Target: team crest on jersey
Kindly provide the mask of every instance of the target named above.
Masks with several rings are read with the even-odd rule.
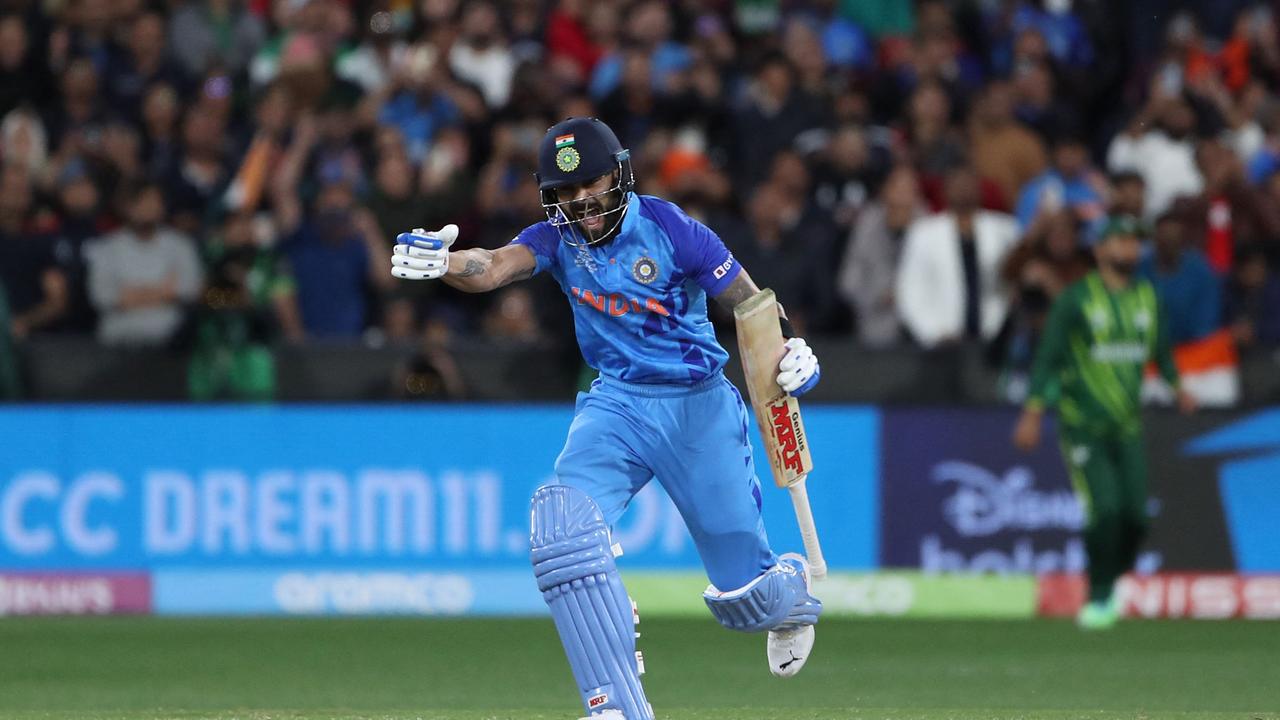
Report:
[[[634,278],[639,282],[646,284],[652,283],[658,277],[658,267],[653,259],[643,256],[635,261],[632,269]]]
[[[1151,313],[1144,309],[1142,310],[1138,310],[1134,315],[1134,324],[1137,329],[1146,332],[1151,326],[1152,322]]]
[[[1072,447],[1070,451],[1070,459],[1072,464],[1078,467],[1083,467],[1088,463],[1091,453],[1089,447],[1084,445],[1078,445]]]
[[[1104,307],[1093,306],[1087,312],[1088,319],[1092,328],[1096,331],[1104,330],[1108,327],[1110,319],[1107,311]]]
[[[566,146],[559,149],[556,154],[555,159],[556,164],[559,169],[564,172],[571,172],[579,167],[581,156],[576,148],[571,146]]]

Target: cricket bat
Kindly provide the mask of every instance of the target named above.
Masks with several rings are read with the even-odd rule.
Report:
[[[810,506],[805,481],[813,465],[797,399],[784,392],[777,384],[778,365],[784,353],[784,343],[778,317],[776,298],[772,290],[765,289],[736,306],[734,311],[740,355],[743,363],[749,396],[762,437],[775,484],[789,490],[814,580],[824,578],[827,570]]]

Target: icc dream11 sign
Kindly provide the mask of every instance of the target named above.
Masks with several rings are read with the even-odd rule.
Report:
[[[23,440],[0,446],[0,584],[27,612],[62,605],[83,612],[116,611],[149,582],[157,612],[519,612],[542,607],[537,595],[516,590],[534,587],[528,567],[528,501],[533,488],[548,480],[573,412],[569,405],[536,407],[155,407],[29,407],[0,409],[0,435]],[[875,566],[876,413],[865,409],[814,410],[808,433],[822,439],[822,463],[842,470],[838,481],[812,483],[819,520],[831,526],[828,556],[836,567],[866,570]],[[701,570],[701,563],[678,512],[655,482],[636,496],[616,529],[630,569]],[[405,456],[389,466],[381,449],[387,436],[434,424],[451,427],[450,453],[447,457]],[[789,502],[766,492],[765,521],[770,537],[789,546],[800,546]]]

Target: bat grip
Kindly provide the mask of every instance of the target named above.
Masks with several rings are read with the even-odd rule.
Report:
[[[802,476],[787,487],[794,507],[807,558],[810,564],[813,579],[818,580],[825,579],[827,572],[827,568],[820,544],[808,497],[806,485],[806,477]]]

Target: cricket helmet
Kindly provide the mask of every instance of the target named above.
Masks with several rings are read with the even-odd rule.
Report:
[[[602,200],[613,192],[619,195],[617,206],[598,215],[617,215],[612,229],[594,241],[584,243],[573,240],[562,231],[560,236],[570,245],[594,244],[608,237],[620,224],[625,214],[635,182],[628,150],[622,146],[615,133],[604,123],[596,118],[572,117],[559,122],[548,130],[539,147],[537,178],[543,208],[551,224],[558,229],[563,229],[584,218],[573,216],[569,211],[570,202],[559,202],[555,192],[557,188],[588,182],[612,173],[616,182],[597,197]]]

